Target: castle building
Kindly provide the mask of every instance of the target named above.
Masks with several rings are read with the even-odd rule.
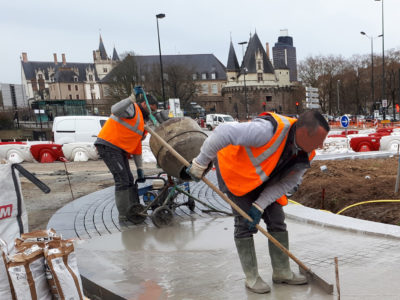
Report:
[[[232,41],[230,43],[226,73],[227,81],[222,90],[222,95],[224,98],[224,110],[239,119],[251,118],[264,111],[274,111],[280,113],[296,113],[296,108],[295,103],[298,98],[299,83],[290,81],[289,68],[283,64],[272,65],[269,55],[269,47],[266,43],[266,51],[256,33],[250,37],[241,65],[239,65]]]

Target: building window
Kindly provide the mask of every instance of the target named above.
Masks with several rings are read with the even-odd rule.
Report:
[[[202,84],[202,94],[208,94],[208,84]]]
[[[192,78],[193,80],[197,80],[197,73],[193,73],[195,74],[192,74]]]
[[[91,93],[91,99],[94,100],[95,98],[95,93]]]
[[[217,84],[212,84],[211,87],[212,94],[218,94],[218,88]]]
[[[68,85],[68,91],[71,91],[71,85]]]
[[[69,98],[71,101],[72,99],[72,95],[70,93]]]
[[[266,100],[267,102],[271,102],[272,100],[272,96],[266,96]]]
[[[207,74],[206,73],[202,73],[202,78],[203,80],[207,79]]]
[[[107,71],[107,68],[103,68],[103,72],[106,73],[107,73],[108,69]]]
[[[43,79],[43,75],[42,74],[38,74],[38,79],[40,79],[38,80]]]
[[[216,73],[211,73],[211,79],[216,79]]]
[[[257,69],[260,70],[262,69],[262,65],[261,61],[258,61],[257,64]]]
[[[74,76],[74,82],[78,82],[78,77],[76,76]]]
[[[263,80],[263,74],[262,73],[258,73],[257,76],[258,82],[264,81]]]
[[[75,85],[75,90],[78,91],[78,87],[79,86]]]
[[[230,96],[228,97],[229,103],[230,105],[232,102],[232,97]]]
[[[76,95],[76,99],[79,99],[79,95]]]
[[[93,81],[93,75],[90,74],[89,77],[89,81]]]
[[[93,90],[94,90],[94,84],[91,83],[90,85],[90,89]]]

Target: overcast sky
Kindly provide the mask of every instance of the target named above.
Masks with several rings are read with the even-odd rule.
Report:
[[[163,13],[167,16],[159,21],[162,54],[195,54],[212,53],[226,66],[230,40],[232,38],[239,61],[242,57],[241,47],[236,43],[248,40],[250,34],[256,31],[263,45],[269,41],[271,51],[279,35],[281,29],[286,29],[293,38],[297,53],[298,62],[310,55],[341,55],[346,58],[350,57],[354,54],[370,54],[370,40],[359,33],[364,30],[368,35],[377,36],[382,33],[382,2],[371,0],[205,0],[198,1],[185,0],[114,0],[110,1],[94,0],[73,0],[65,1],[43,0],[2,1],[0,8],[0,83],[21,83],[20,57],[22,52],[27,52],[29,61],[53,61],[53,53],[57,53],[60,62],[61,53],[65,53],[68,62],[93,62],[92,50],[98,49],[100,31],[108,54],[111,57],[114,44],[119,54],[129,50],[141,55],[158,55],[158,48],[156,14]],[[400,0],[384,0],[384,17],[385,49],[400,48]],[[374,51],[377,56],[382,54],[382,43],[381,38],[374,40]]]

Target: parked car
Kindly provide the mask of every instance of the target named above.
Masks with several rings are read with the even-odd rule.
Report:
[[[212,130],[219,125],[225,123],[232,122],[236,122],[232,116],[223,114],[209,114],[207,115],[206,116],[206,126],[210,131]]]
[[[104,125],[108,118],[103,116],[61,116],[55,118],[53,124],[52,130],[54,134],[54,143],[62,145],[67,143],[84,142],[94,142],[103,125]]]

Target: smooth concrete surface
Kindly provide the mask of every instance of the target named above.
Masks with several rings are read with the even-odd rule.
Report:
[[[338,299],[333,258],[338,256],[341,299],[400,299],[400,227],[351,218],[292,204],[285,207],[292,253],[316,274],[335,286],[333,295],[328,295],[314,283],[304,286],[284,286],[272,284],[267,239],[260,233],[255,235],[260,274],[272,287],[272,293],[259,295],[247,291],[244,286],[244,277],[233,241],[233,218],[220,213],[204,213],[205,207],[198,203],[193,213],[185,206],[175,209],[173,226],[157,229],[148,217],[142,225],[119,224],[111,187],[75,200],[58,211],[51,219],[48,225],[67,238],[77,238],[76,247],[79,269],[86,282],[90,281],[90,285],[98,287],[100,299],[177,299],[181,300],[202,299]],[[190,185],[192,195],[223,211],[229,211],[229,206],[201,181]],[[216,185],[215,172],[210,172],[207,177]],[[296,263],[291,262],[292,268],[297,271]],[[176,201],[186,200],[178,197]]]
[[[125,299],[255,299],[337,299],[336,284],[334,295],[328,295],[314,283],[302,286],[292,286],[273,284],[271,278],[272,273],[269,259],[267,238],[260,233],[255,236],[255,242],[261,276],[273,287],[271,293],[259,295],[247,291],[244,286],[244,277],[236,252],[233,239],[233,217],[220,217],[216,218],[189,220],[176,223],[172,227],[160,228],[149,226],[140,226],[109,235],[76,242],[76,250],[81,274]],[[334,257],[338,257],[341,299],[400,299],[400,271],[400,239],[381,237],[323,226],[287,219],[292,253],[310,268],[315,273],[330,283],[335,284],[335,274]],[[297,271],[296,263],[291,262],[292,269]]]

